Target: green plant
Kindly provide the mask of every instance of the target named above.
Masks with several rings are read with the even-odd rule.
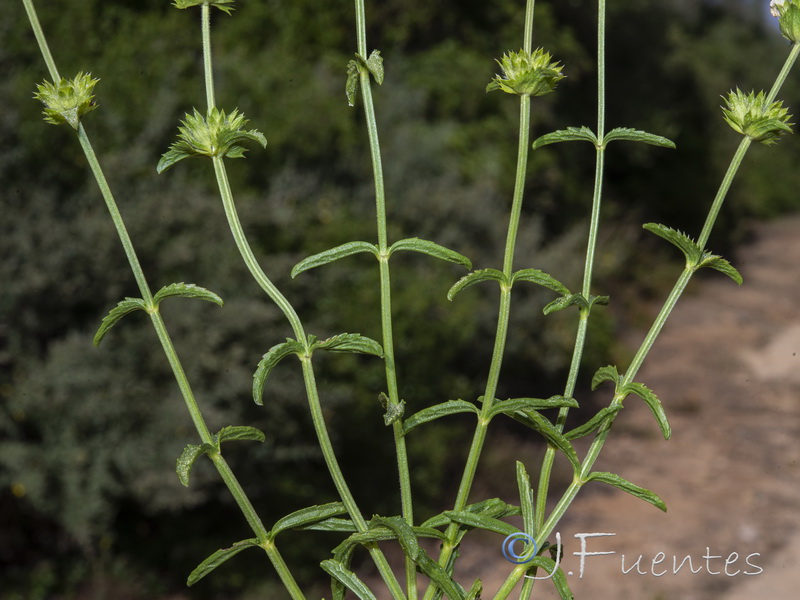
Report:
[[[671,430],[658,397],[634,379],[654,341],[695,271],[710,266],[741,284],[740,274],[726,260],[706,250],[706,244],[736,172],[753,140],[769,144],[790,130],[787,112],[775,99],[800,51],[794,35],[800,4],[793,0],[773,4],[784,34],[792,43],[790,55],[769,94],[732,92],[726,100],[725,120],[744,137],[730,164],[697,241],[673,229],[652,222],[644,227],[678,247],[687,258],[684,270],[624,375],[613,366],[599,368],[592,379],[592,388],[609,381],[615,386],[611,403],[586,423],[565,432],[569,409],[578,406],[573,398],[592,310],[607,303],[608,297],[591,294],[607,146],[611,141],[630,141],[670,148],[669,139],[634,129],[605,127],[605,0],[598,2],[598,116],[596,128],[574,127],[544,135],[531,144],[535,150],[557,142],[586,141],[596,148],[595,182],[582,289],[576,294],[546,272],[533,268],[515,269],[514,264],[528,162],[532,97],[551,93],[562,76],[562,66],[541,49],[533,49],[534,1],[527,2],[522,51],[506,54],[498,63],[503,71],[486,88],[520,97],[518,162],[502,268],[473,270],[450,288],[449,300],[477,282],[498,282],[500,298],[495,341],[485,389],[476,402],[451,400],[406,414],[407,402],[400,397],[394,343],[390,258],[399,250],[416,252],[473,269],[469,258],[434,242],[413,237],[390,243],[381,150],[372,94],[372,81],[384,83],[383,60],[378,50],[368,54],[364,1],[356,0],[357,53],[347,66],[346,97],[354,106],[359,90],[366,118],[375,188],[378,242],[351,241],[305,259],[293,267],[292,276],[359,253],[375,256],[379,265],[381,343],[356,333],[344,333],[322,340],[308,333],[293,306],[263,271],[239,221],[224,158],[242,158],[247,141],[266,146],[266,137],[256,130],[245,130],[245,118],[236,110],[227,113],[217,107],[211,56],[210,14],[212,6],[230,14],[233,0],[187,0],[174,3],[179,9],[200,6],[207,105],[205,115],[196,109],[184,119],[177,141],[164,155],[157,168],[162,173],[187,156],[209,156],[235,244],[255,281],[285,316],[295,336],[272,346],[258,363],[253,382],[253,400],[261,404],[267,378],[282,359],[295,354],[300,361],[305,389],[316,436],[340,500],[296,510],[267,529],[222,455],[223,441],[264,441],[263,433],[250,426],[231,426],[210,432],[161,315],[160,302],[171,297],[195,298],[222,305],[221,297],[194,284],[176,283],[152,292],[80,118],[95,108],[93,92],[96,81],[83,73],[70,80],[60,78],[30,0],[23,0],[53,82],[40,85],[37,98],[44,103],[47,122],[69,124],[75,131],[110,212],[140,291],[139,298],[124,298],[104,319],[94,341],[98,345],[122,317],[141,310],[148,314],[201,441],[186,447],[177,462],[179,480],[188,486],[191,468],[200,457],[208,456],[235,499],[255,537],[242,540],[209,556],[189,577],[190,585],[245,548],[263,548],[292,598],[305,597],[278,549],[277,536],[290,529],[316,529],[346,534],[322,567],[331,577],[333,598],[344,598],[347,588],[363,599],[376,597],[350,568],[355,548],[365,546],[393,598],[417,598],[417,570],[431,581],[424,598],[476,599],[482,591],[479,579],[466,591],[453,578],[458,546],[469,529],[480,528],[509,536],[521,531],[501,518],[521,513],[525,532],[535,539],[535,552],[513,570],[494,598],[506,598],[526,574],[540,568],[550,572],[562,597],[571,597],[564,574],[556,571],[556,561],[544,555],[549,537],[582,486],[591,481],[608,483],[664,509],[659,496],[613,474],[592,470],[627,395],[639,396],[653,413],[665,439]],[[392,428],[400,485],[401,515],[365,518],[339,466],[323,414],[312,357],[316,350],[374,355],[385,361],[385,390],[377,395],[385,410],[384,423]],[[545,315],[575,306],[580,319],[564,393],[548,398],[525,397],[502,400],[496,397],[506,345],[513,287],[518,282],[535,283],[557,295],[544,309]],[[415,520],[406,440],[418,426],[458,413],[476,414],[477,424],[453,508],[419,524]],[[535,494],[524,466],[517,462],[518,507],[493,498],[469,504],[472,486],[490,422],[499,414],[514,418],[545,437],[548,445]],[[574,478],[548,515],[546,511],[554,459],[560,451],[573,467]],[[405,555],[404,585],[399,581],[377,543],[397,539]],[[442,541],[438,561],[431,558],[418,542],[423,536]],[[591,447],[581,460],[573,446],[572,439],[593,435]],[[534,580],[526,577],[521,597],[531,597]],[[540,411],[557,409],[552,422]]]

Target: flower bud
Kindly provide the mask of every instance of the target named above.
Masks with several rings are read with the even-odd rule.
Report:
[[[788,121],[791,117],[780,101],[768,105],[763,90],[756,95],[753,91],[746,95],[738,89],[734,92],[730,92],[725,101],[728,108],[723,108],[723,114],[726,121],[734,130],[756,141],[769,145],[775,143],[780,136],[785,133],[793,133]]]
[[[781,32],[787,39],[793,43],[800,41],[800,0],[771,0],[770,4],[770,8],[772,15],[778,18]]]
[[[92,78],[90,74],[80,72],[72,80],[62,79],[56,84],[47,81],[37,86],[37,93],[33,96],[45,105],[44,113],[46,122],[57,125],[67,123],[77,130],[81,116],[95,109],[97,105],[93,100],[93,89],[99,80]]]
[[[561,72],[563,66],[556,62],[551,62],[551,55],[538,47],[532,54],[522,50],[517,53],[512,52],[506,53],[498,63],[502,67],[503,74],[495,77],[486,87],[486,91],[501,90],[510,94],[537,96],[545,95],[553,91],[559,81],[565,77]]]

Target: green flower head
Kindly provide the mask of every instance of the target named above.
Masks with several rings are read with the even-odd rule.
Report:
[[[192,115],[186,115],[179,129],[179,138],[162,157],[156,170],[161,173],[179,161],[191,156],[242,158],[246,149],[239,144],[246,141],[254,141],[266,147],[267,141],[264,135],[256,130],[245,131],[244,127],[248,121],[237,109],[228,115],[216,108],[212,108],[204,118],[195,108]]]
[[[778,18],[781,32],[787,39],[793,43],[800,41],[800,0],[771,0],[770,7],[772,15]]]
[[[747,136],[751,139],[766,144],[774,144],[783,133],[792,133],[791,125],[788,121],[791,117],[780,101],[768,105],[764,92],[744,94],[737,88],[735,92],[731,91],[725,101],[727,106],[723,108],[723,114],[726,121],[735,131]]]
[[[47,81],[37,86],[37,92],[33,96],[45,105],[44,113],[46,122],[57,125],[67,123],[77,130],[81,116],[93,110],[97,107],[93,100],[93,90],[99,80],[92,78],[90,74],[80,72],[72,80],[62,79],[56,84]]]
[[[174,0],[173,6],[180,9],[185,9],[193,6],[204,5],[213,6],[221,10],[230,15],[233,9],[234,0]]]
[[[532,54],[522,50],[517,53],[512,52],[506,53],[498,63],[502,69],[502,75],[498,75],[486,86],[486,91],[501,90],[510,94],[537,96],[545,95],[553,91],[559,81],[565,77],[561,72],[563,66],[556,62],[551,62],[551,55],[538,47]]]

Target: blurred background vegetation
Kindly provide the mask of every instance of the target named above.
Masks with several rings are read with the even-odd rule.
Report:
[[[119,299],[137,292],[108,217],[71,130],[45,125],[31,93],[46,74],[20,2],[15,2],[0,21],[0,182],[0,596],[4,600],[58,598],[147,598],[182,590],[186,574],[211,551],[248,535],[244,521],[209,465],[196,467],[190,489],[181,487],[172,467],[183,446],[196,438],[166,363],[145,318],[125,320],[96,350],[90,342],[101,318]],[[267,443],[230,448],[231,462],[266,521],[307,505],[335,499],[308,419],[299,370],[284,365],[270,377],[264,409],[250,401],[251,375],[261,354],[291,331],[251,281],[230,240],[208,161],[186,161],[160,177],[154,171],[184,112],[203,105],[198,11],[177,11],[165,0],[38,0],[40,15],[63,76],[85,70],[100,78],[97,110],[85,119],[153,288],[179,281],[198,283],[222,295],[226,308],[179,300],[165,306],[166,318],[211,427],[249,423],[267,432]],[[376,265],[362,255],[292,279],[287,276],[296,260],[345,241],[374,238],[371,172],[361,112],[345,104],[344,70],[355,48],[352,1],[239,0],[233,17],[215,11],[213,32],[218,104],[227,110],[238,107],[269,140],[267,151],[253,150],[245,161],[230,161],[231,176],[243,221],[266,270],[319,337],[350,330],[379,338]],[[672,138],[676,151],[620,143],[609,151],[597,292],[612,295],[612,307],[595,315],[582,386],[597,367],[628,356],[614,339],[621,329],[642,326],[647,304],[675,277],[679,257],[639,228],[652,220],[696,234],[738,137],[720,119],[720,95],[737,86],[746,90],[770,86],[787,53],[785,44],[758,1],[633,0],[609,3],[608,127],[635,127]],[[387,178],[392,239],[418,235],[469,255],[478,268],[500,265],[515,160],[517,104],[510,96],[483,93],[502,52],[520,47],[523,0],[386,0],[368,2],[369,46],[383,51],[387,80],[375,93]],[[495,295],[488,285],[446,302],[445,291],[462,273],[448,264],[403,254],[393,264],[400,387],[410,412],[452,397],[474,400],[482,391],[495,323]],[[380,361],[351,357],[319,357],[321,392],[339,457],[366,514],[398,512],[392,445],[376,398],[383,386]],[[594,160],[590,146],[563,144],[533,153],[517,265],[547,270],[572,287],[580,282]],[[559,128],[595,124],[595,2],[538,0],[535,39],[566,65],[559,91],[534,103],[534,136]],[[519,288],[500,397],[558,393],[572,345],[573,314],[540,315],[548,293]],[[790,138],[778,150],[752,149],[710,244],[716,252],[734,253],[753,219],[771,218],[798,208],[800,145]],[[409,445],[420,519],[449,503],[471,429],[456,419],[415,432]],[[192,598],[271,597],[272,575],[263,558],[245,553],[192,590]],[[311,583],[334,540],[300,534],[282,549],[302,580]],[[505,461],[480,489],[513,499],[513,461]],[[531,436],[510,426],[501,426],[491,453]],[[790,109],[800,104],[796,77],[781,93]]]

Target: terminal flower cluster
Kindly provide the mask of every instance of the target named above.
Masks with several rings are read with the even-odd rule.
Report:
[[[772,15],[779,19],[779,24],[781,32],[787,39],[793,43],[800,41],[800,0],[771,0],[770,7]]]
[[[173,6],[180,9],[185,9],[193,6],[204,5],[213,6],[221,10],[230,15],[233,9],[234,0],[174,0]]]
[[[69,80],[63,78],[57,83],[45,82],[37,86],[37,92],[33,96],[45,105],[44,113],[46,122],[57,125],[67,123],[77,130],[81,116],[95,109],[97,105],[94,101],[93,89],[100,79],[91,78],[91,74],[79,72],[73,79]]]
[[[735,92],[731,91],[725,100],[727,107],[723,107],[723,114],[726,121],[735,131],[747,136],[751,139],[768,145],[775,143],[782,134],[793,133],[789,121],[791,117],[780,101],[768,105],[764,92],[746,94],[737,88]]]
[[[563,66],[557,62],[551,62],[551,55],[539,47],[532,53],[524,51],[506,53],[497,63],[502,67],[502,75],[498,75],[486,86],[486,91],[501,90],[510,94],[536,96],[544,95],[553,91],[559,81],[565,77],[561,73]]]

